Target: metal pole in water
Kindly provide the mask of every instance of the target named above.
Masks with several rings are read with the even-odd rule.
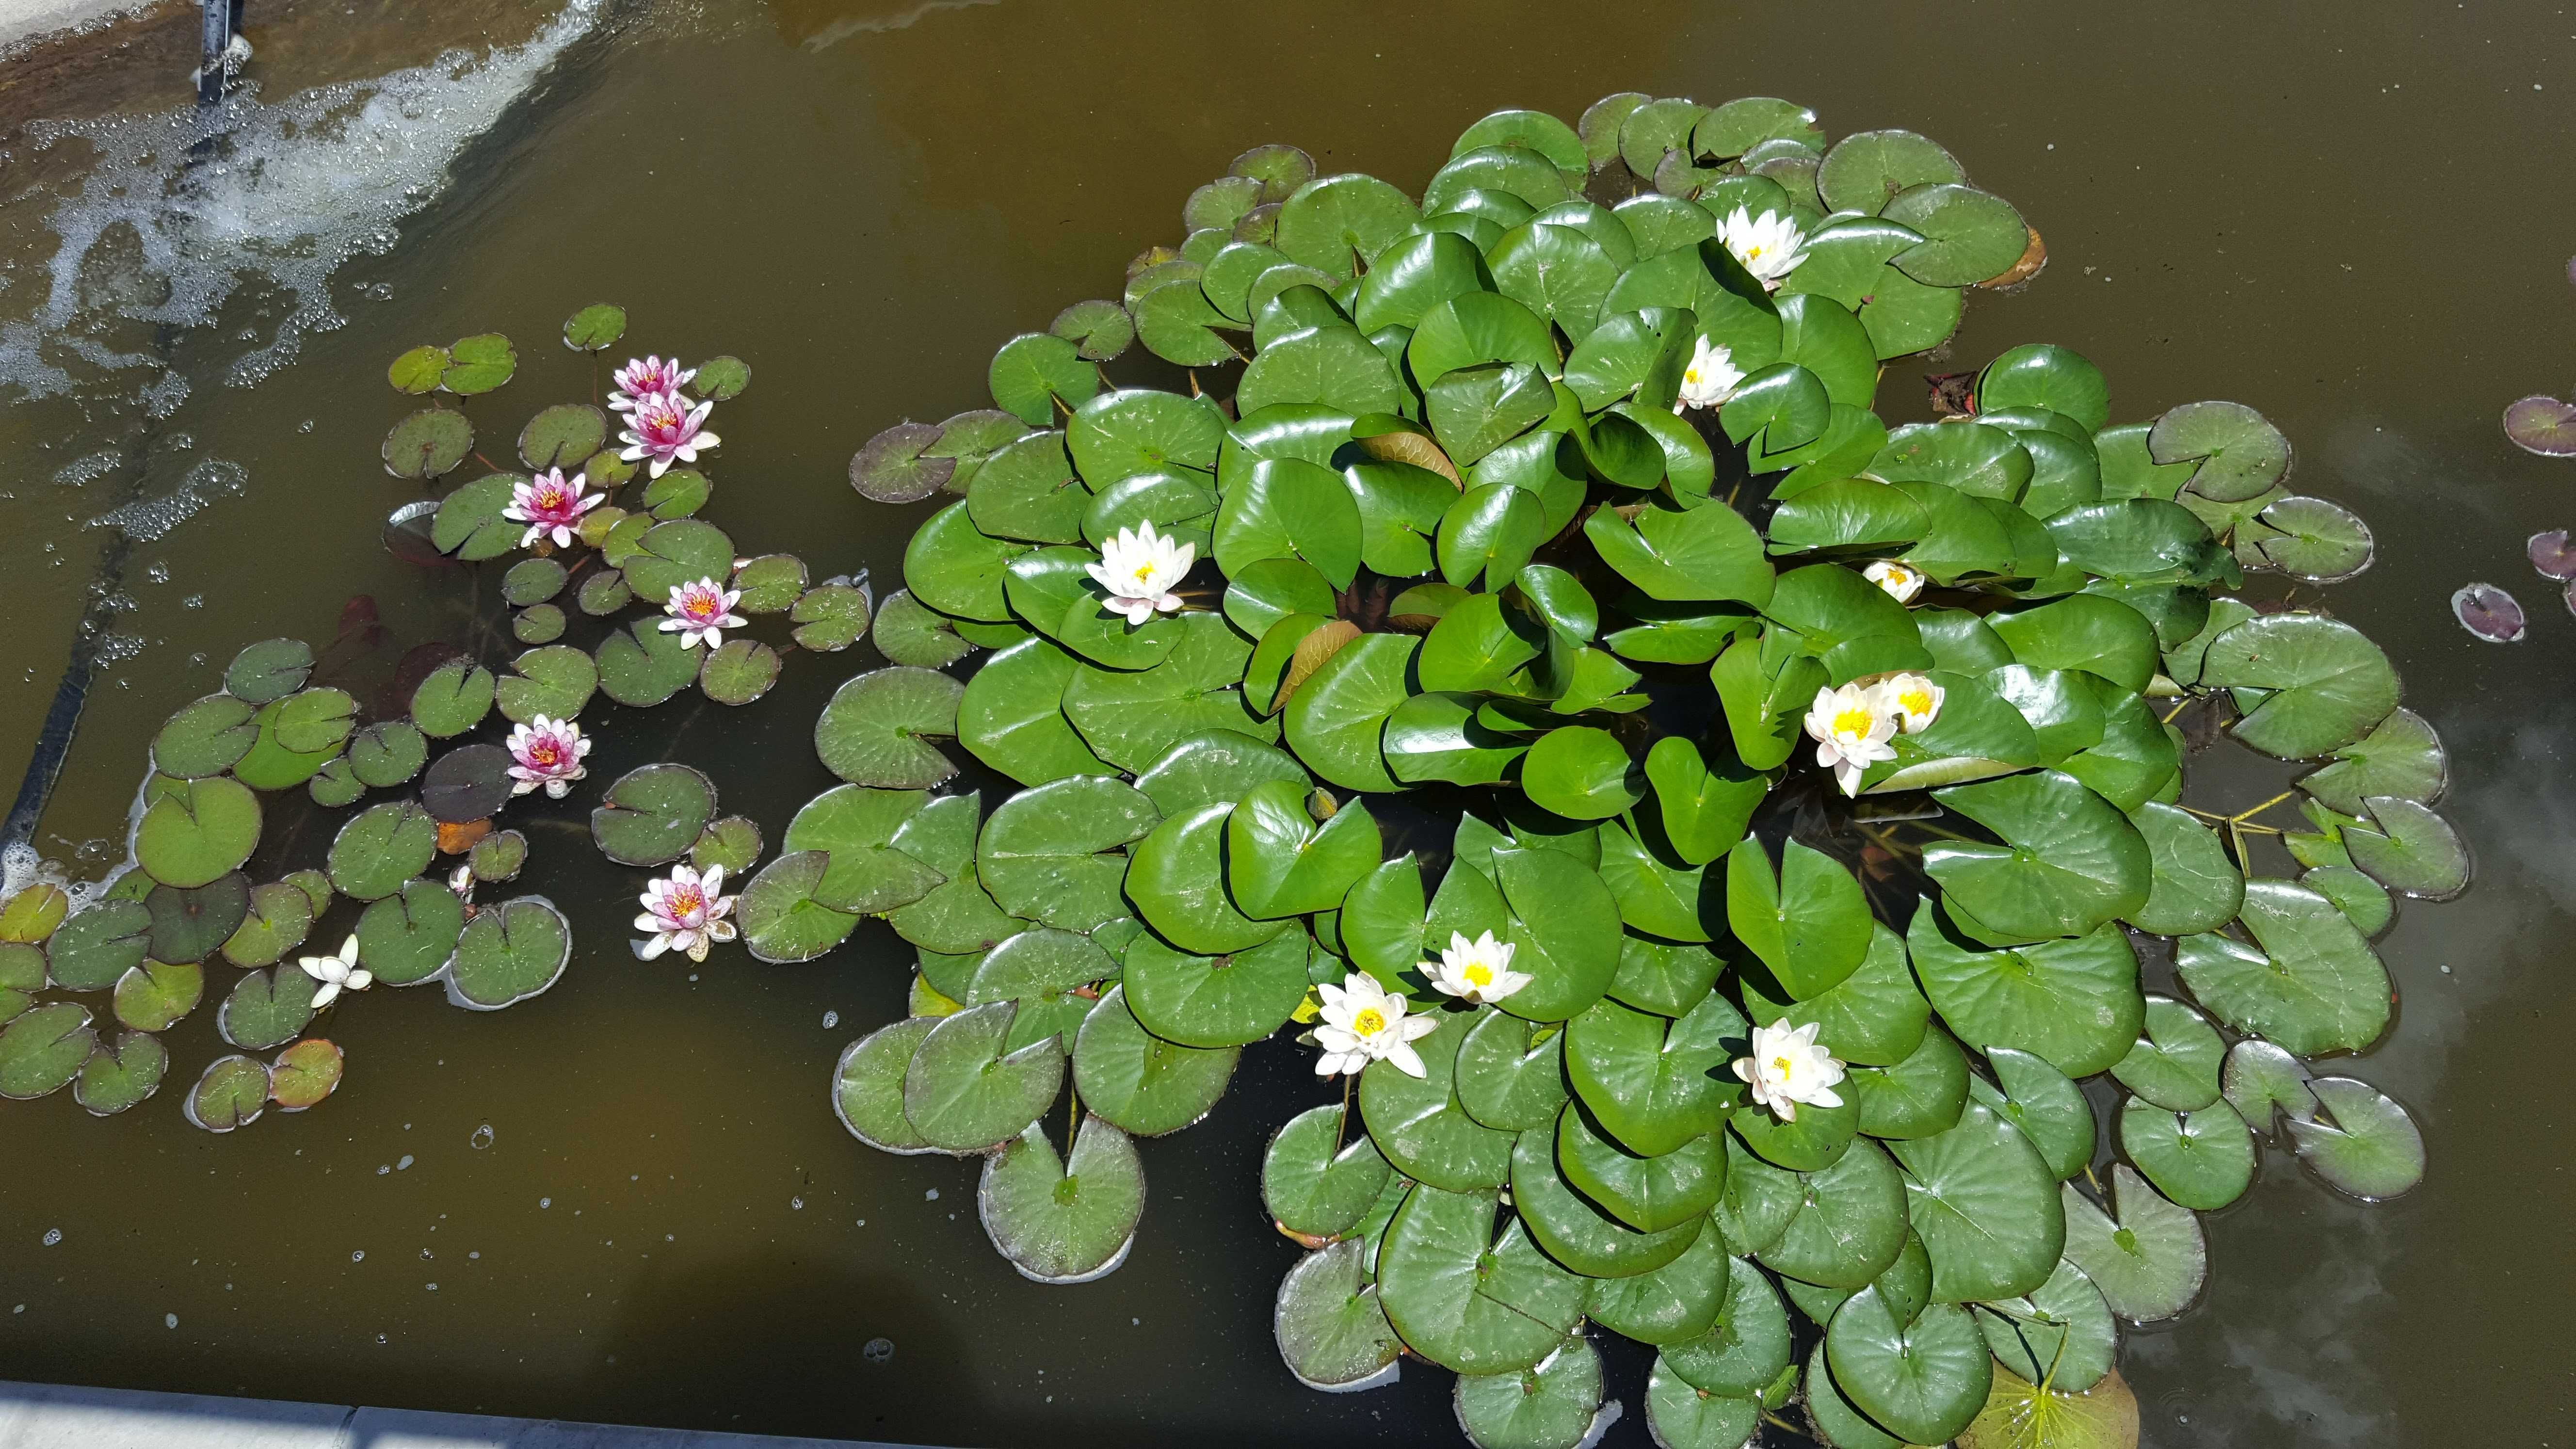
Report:
[[[234,0],[200,0],[201,18],[201,67],[197,74],[197,98],[200,106],[210,107],[221,103],[227,83],[231,49],[235,33]]]

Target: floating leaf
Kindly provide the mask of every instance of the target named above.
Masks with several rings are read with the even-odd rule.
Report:
[[[101,1039],[90,1057],[83,1064],[73,1086],[75,1101],[93,1116],[107,1116],[129,1110],[157,1093],[168,1068],[168,1051],[157,1037],[137,1031],[124,1033],[113,1043]]]
[[[1003,1045],[1019,1004],[1001,1000],[944,1017],[924,1036],[905,1071],[903,1094],[904,1115],[927,1144],[948,1152],[979,1152],[1011,1140],[1038,1118],[1060,1091],[1067,1052],[1053,1035],[1006,1054]]]
[[[1618,1416],[1603,1406],[1603,1373],[1599,1358],[1587,1338],[1578,1331],[1536,1366],[1519,1372],[1488,1375],[1460,1374],[1453,1394],[1457,1419],[1472,1443],[1494,1449],[1547,1446],[1571,1449]]]
[[[1186,1046],[1156,1037],[1141,1025],[1127,1006],[1123,986],[1113,986],[1084,1016],[1073,1050],[1074,1085],[1085,1103],[1097,1114],[1137,1136],[1157,1136],[1184,1129],[1205,1117],[1226,1090],[1241,1052],[1238,1047],[1206,1048]]]
[[[421,779],[420,805],[437,822],[462,823],[487,819],[511,799],[513,780],[508,771],[514,759],[501,745],[471,744],[452,749],[432,763]]]
[[[927,788],[953,776],[957,766],[928,739],[955,737],[963,684],[932,670],[897,666],[858,676],[839,688],[815,722],[816,747],[826,767],[852,783],[889,788]]]
[[[2177,1111],[2197,1111],[2220,1099],[2219,1073],[2225,1046],[2206,1020],[2189,1007],[2166,996],[2146,997],[2143,1033],[2126,1056],[2110,1070],[2130,1090],[2151,1103]]]
[[[849,482],[862,496],[881,503],[910,503],[931,496],[947,484],[956,468],[955,459],[923,456],[923,450],[938,442],[942,431],[937,425],[906,422],[888,428],[873,436],[853,457],[849,466]]]
[[[746,946],[755,959],[775,964],[811,960],[845,941],[858,924],[859,916],[827,906],[818,895],[831,862],[825,851],[797,851],[780,855],[750,879],[738,898],[736,920]]]
[[[281,1052],[270,1069],[270,1090],[272,1099],[283,1111],[298,1112],[319,1104],[339,1086],[345,1067],[344,1053],[334,1043],[319,1038],[300,1041]]]
[[[242,976],[217,1012],[216,1025],[224,1040],[242,1050],[259,1051],[280,1046],[298,1036],[314,1015],[313,999],[319,982],[291,963]]]
[[[541,896],[525,896],[480,909],[464,926],[444,980],[449,1003],[472,1010],[498,1010],[546,991],[558,981],[570,958],[572,942],[570,926],[552,903]]]
[[[699,684],[710,699],[733,708],[751,703],[767,693],[779,677],[784,662],[778,652],[763,642],[738,637],[706,652],[699,676]]]
[[[1047,1285],[1092,1282],[1123,1263],[1144,1208],[1145,1179],[1131,1138],[1094,1115],[1083,1120],[1069,1154],[1061,1159],[1036,1123],[986,1159],[978,1191],[979,1216],[996,1249],[1026,1277]]]
[[[2164,1196],[2186,1208],[2210,1212],[2236,1201],[2250,1185],[2255,1167],[2255,1152],[2251,1134],[2232,1106],[2222,1101],[2180,1114],[2160,1109],[2139,1098],[2125,1104],[2118,1127],[2122,1151]]]
[[[2308,1083],[2323,1115],[2304,1119],[2293,1114],[2288,1128],[2300,1159],[2333,1187],[2365,1201],[2380,1201],[2413,1190],[2425,1172],[2426,1152],[2420,1132],[2402,1106],[2365,1083],[2342,1077],[2325,1077]]]
[[[441,388],[461,396],[488,393],[507,383],[514,374],[517,359],[515,351],[507,338],[500,334],[481,334],[459,339],[448,346],[450,363],[442,375]]]
[[[2508,405],[2503,414],[2504,431],[2509,439],[2528,452],[2547,457],[2576,456],[2576,405],[2545,395],[2534,395],[2519,399]]]
[[[2046,1283],[2070,1231],[2056,1199],[2056,1178],[2018,1128],[1977,1102],[1967,1103],[1956,1126],[1931,1136],[1888,1144],[1905,1171],[1912,1227],[1922,1240],[1932,1268],[1931,1299],[1936,1302],[1988,1301],[2030,1293]]]
[[[396,390],[414,396],[423,395],[435,391],[450,360],[447,349],[433,345],[423,345],[408,350],[397,357],[388,369],[388,380]]]
[[[2455,592],[2451,601],[2452,613],[2466,630],[2485,643],[2517,643],[2526,633],[2525,615],[2519,603],[2509,594],[2493,585],[2480,582],[2467,585]]]
[[[189,1122],[212,1133],[226,1133],[251,1123],[265,1110],[270,1094],[269,1067],[249,1057],[235,1055],[218,1058],[207,1067],[183,1104]]]
[[[73,1003],[55,1002],[32,1007],[0,1028],[0,1097],[23,1100],[45,1096],[74,1081],[97,1044],[88,1009]]]
[[[877,1149],[903,1156],[935,1151],[912,1127],[903,1113],[902,1090],[904,1076],[917,1046],[939,1019],[927,1016],[916,1016],[884,1026],[846,1049],[835,1067],[833,1101],[836,1114],[853,1136]]]
[[[2024,1380],[2008,1368],[1996,1373],[1985,1410],[1958,1442],[1959,1449],[2135,1449],[2139,1441],[2140,1412],[2134,1395],[2115,1370],[2082,1393]]]
[[[598,352],[614,345],[624,334],[628,318],[624,309],[610,304],[598,303],[583,308],[567,319],[563,329],[563,340],[568,348],[578,351]]]
[[[428,480],[440,477],[456,468],[473,448],[474,430],[462,413],[448,408],[428,408],[407,417],[388,433],[379,451],[388,474],[396,478]]]
[[[2124,1165],[2113,1167],[2110,1199],[2118,1218],[2105,1213],[2068,1182],[2062,1191],[2066,1228],[2064,1256],[2093,1280],[2114,1312],[2133,1322],[2146,1323],[2176,1316],[2198,1296],[2207,1272],[2205,1241],[2196,1215],[2156,1194],[2134,1171]]]

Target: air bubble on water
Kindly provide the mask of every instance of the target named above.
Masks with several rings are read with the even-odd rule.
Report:
[[[378,1175],[389,1175],[393,1169],[390,1164],[381,1164],[377,1170]]]
[[[388,1340],[386,1335],[380,1332],[375,1339],[380,1344],[385,1344]]]
[[[551,1208],[551,1197],[541,1197],[539,1204],[541,1209]]]
[[[116,449],[106,449],[88,455],[64,466],[52,474],[53,482],[59,486],[76,487],[83,486],[113,471],[122,456]]]
[[[937,1201],[940,1196],[940,1190],[934,1187],[927,1190],[924,1195],[924,1201]]]
[[[365,1255],[364,1249],[353,1250],[351,1259],[352,1263],[363,1262]]]
[[[205,602],[205,595],[200,593],[187,596],[182,600],[184,607],[191,609],[203,609]],[[206,662],[206,655],[198,653],[191,656],[191,662],[200,665]]]
[[[165,1326],[170,1329],[175,1329],[178,1325],[178,1317],[174,1314],[165,1314]]]
[[[822,1019],[822,1027],[827,1030],[835,1028],[839,1020],[839,1016],[836,1010],[827,1010]]]
[[[62,1230],[58,1227],[49,1229],[43,1234],[42,1241],[43,1245],[50,1246],[58,1244],[63,1238]]]
[[[434,1260],[434,1250],[424,1247],[421,1251],[420,1255],[423,1260]]]
[[[791,1197],[791,1210],[801,1210],[804,1205],[801,1196]]]
[[[431,1282],[426,1285],[427,1291],[434,1292],[438,1291],[438,1283]]]
[[[172,576],[168,562],[155,560],[146,570],[147,576],[152,583],[168,583]]]
[[[88,520],[84,527],[114,527],[138,542],[158,540],[223,496],[238,496],[247,491],[248,470],[238,463],[208,457],[191,468],[172,491],[154,498],[139,499]]]
[[[315,419],[308,418],[301,422],[297,431],[301,434],[309,434],[313,432],[316,425]]]
[[[871,1339],[863,1348],[863,1357],[872,1364],[881,1365],[890,1362],[894,1355],[895,1347],[891,1339],[883,1337]]]
[[[469,1146],[476,1149],[488,1148],[494,1140],[493,1127],[487,1123],[478,1126],[469,1138]]]
[[[416,1159],[413,1155],[405,1154],[396,1162],[396,1170],[406,1170],[413,1165]]]

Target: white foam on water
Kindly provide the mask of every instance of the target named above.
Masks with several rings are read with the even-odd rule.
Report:
[[[114,527],[140,543],[158,540],[223,496],[238,496],[246,491],[249,475],[243,465],[217,458],[199,460],[170,492],[150,499],[138,499],[89,520],[84,527]]]
[[[249,86],[213,110],[179,109],[149,117],[37,123],[28,129],[36,149],[85,142],[96,159],[59,200],[46,225],[61,239],[31,312],[0,320],[0,397],[65,394],[90,376],[150,369],[135,395],[153,416],[166,416],[185,399],[190,384],[154,352],[129,350],[135,330],[112,322],[203,328],[243,288],[255,288],[276,318],[268,335],[228,363],[225,382],[250,387],[294,359],[307,335],[345,325],[330,296],[330,281],[351,260],[392,250],[400,222],[438,199],[457,157],[570,47],[600,23],[603,0],[573,0],[526,44],[479,56],[460,50],[377,79],[315,88],[269,105]],[[203,146],[212,155],[191,167],[190,151]]]

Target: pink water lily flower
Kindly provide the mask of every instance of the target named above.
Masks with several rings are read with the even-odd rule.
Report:
[[[568,481],[558,466],[536,475],[534,479],[513,483],[512,500],[502,511],[503,518],[529,524],[519,546],[528,548],[549,533],[556,547],[569,547],[590,509],[604,501],[605,493],[584,494],[586,475],[577,471]]]
[[[721,442],[717,435],[702,430],[714,403],[698,402],[693,407],[683,394],[663,393],[640,399],[629,417],[630,426],[619,435],[626,446],[619,455],[626,462],[649,461],[650,476],[658,478],[676,461],[694,465],[701,450],[714,448]]]
[[[583,737],[578,725],[569,720],[554,721],[541,714],[529,722],[517,725],[505,743],[516,762],[507,772],[514,779],[513,796],[529,793],[542,787],[550,798],[563,799],[572,783],[587,776],[585,760],[593,741]]]
[[[745,627],[747,620],[731,612],[741,595],[739,590],[724,590],[709,576],[694,582],[671,587],[664,611],[670,616],[659,623],[663,632],[680,632],[684,649],[703,644],[711,650],[722,644],[721,629]]]
[[[671,950],[680,950],[693,961],[703,962],[712,944],[736,939],[736,926],[727,918],[737,898],[718,895],[725,876],[722,866],[712,866],[702,876],[688,865],[677,865],[669,877],[652,880],[640,900],[645,912],[634,919],[634,929],[651,933],[651,939],[636,942],[634,948],[639,959],[652,960]]]
[[[615,390],[609,404],[613,411],[632,413],[643,401],[677,393],[695,376],[695,369],[683,369],[676,358],[666,361],[655,355],[632,360],[612,373]]]

